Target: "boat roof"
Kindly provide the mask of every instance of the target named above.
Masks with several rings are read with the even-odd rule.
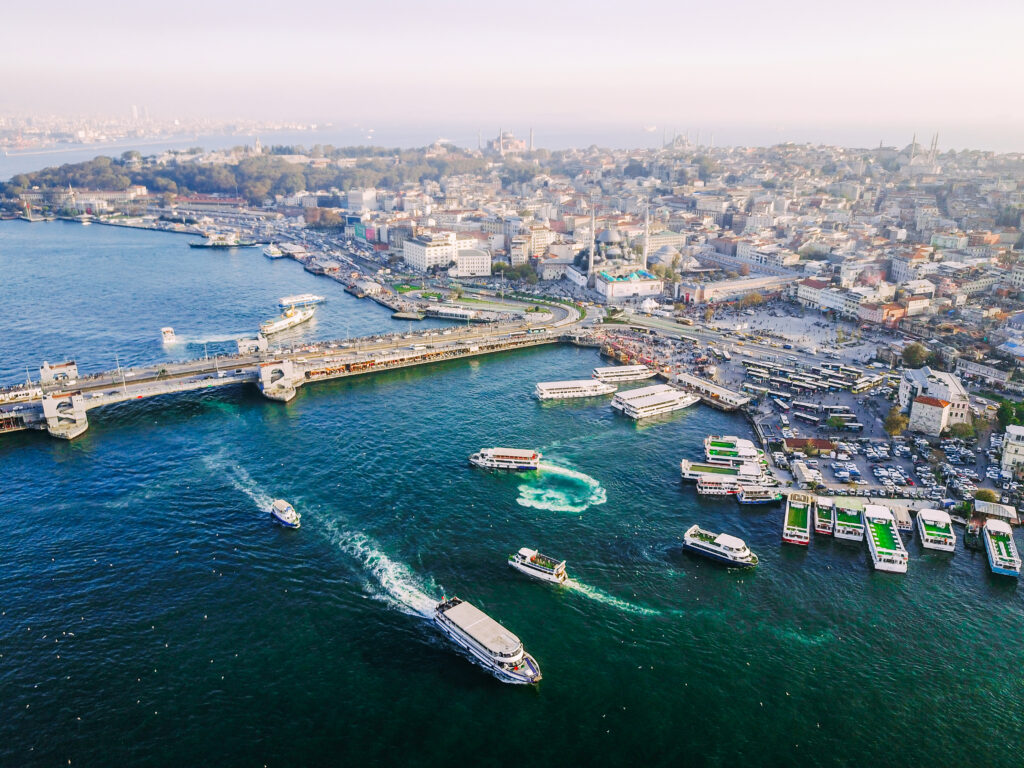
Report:
[[[533,450],[514,449],[508,448],[494,447],[496,448],[483,449],[495,453],[507,456],[526,458],[533,458],[537,456],[537,452]]]
[[[539,551],[525,547],[524,547],[519,550],[518,554],[519,554],[525,557],[532,557],[538,554]]]
[[[648,366],[641,364],[636,364],[634,365],[613,366],[607,367],[598,367],[593,370],[596,372],[628,372],[645,370],[650,370]]]
[[[293,507],[292,505],[286,501],[282,499],[276,499],[273,503],[273,507],[281,510]]]
[[[946,524],[951,524],[951,517],[946,511],[928,508],[924,508],[918,511],[918,516],[925,520]]]
[[[471,604],[464,601],[445,611],[444,615],[463,631],[493,653],[507,655],[513,654],[522,646],[519,638],[510,632],[493,619]]]
[[[746,546],[744,541],[737,537],[725,533],[721,533],[716,537],[715,542],[717,544],[732,549],[742,549]]]
[[[632,401],[666,394],[674,396],[680,391],[674,388],[664,384],[657,384],[618,393],[617,398],[621,401],[631,402]]]
[[[878,518],[891,520],[895,519],[890,509],[884,506],[867,504],[863,510],[866,517]]]
[[[569,380],[559,381],[539,382],[536,386],[543,389],[550,388],[579,387],[598,387],[604,384],[602,382],[591,379],[583,379],[579,380]]]
[[[1006,521],[999,519],[988,519],[985,524],[985,527],[995,532],[1003,533],[1012,535],[1012,528]]]

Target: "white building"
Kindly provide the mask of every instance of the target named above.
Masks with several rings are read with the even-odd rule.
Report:
[[[932,436],[939,436],[949,425],[950,402],[927,396],[918,396],[913,401],[908,425],[908,429]]]
[[[367,189],[352,189],[348,191],[347,198],[347,206],[349,210],[357,211],[368,210],[377,210],[377,191],[372,187]]]
[[[428,234],[406,239],[403,244],[403,261],[412,269],[423,272],[433,267],[446,267],[455,260],[457,252],[456,237],[455,233],[446,232]]]
[[[479,277],[491,275],[491,257],[487,252],[476,249],[465,249],[457,252],[454,258],[456,265],[448,270],[449,277]]]
[[[1001,468],[1006,471],[1015,472],[1018,467],[1024,465],[1024,427],[1009,424],[1006,428],[1001,464]]]
[[[949,402],[948,424],[970,423],[970,408],[968,396],[958,378],[953,374],[933,370],[926,366],[919,369],[906,369],[901,379],[898,396],[901,409],[906,410],[910,408],[914,399],[923,396]]]
[[[595,288],[605,302],[609,303],[624,299],[662,295],[664,288],[663,281],[645,270],[637,269],[621,275],[614,275],[604,271],[597,272],[595,283]]]

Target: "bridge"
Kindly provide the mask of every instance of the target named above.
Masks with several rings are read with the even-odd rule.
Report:
[[[265,397],[285,403],[295,397],[299,387],[312,383],[462,358],[475,357],[514,349],[562,342],[592,345],[588,332],[576,326],[582,318],[575,307],[556,305],[550,322],[539,326],[521,323],[484,327],[478,326],[315,343],[291,349],[262,350],[255,348],[232,355],[80,375],[74,362],[41,365],[39,383],[0,390],[0,433],[29,429],[45,429],[51,436],[71,440],[88,430],[87,412],[93,408],[175,393],[189,392],[244,383],[255,384]]]

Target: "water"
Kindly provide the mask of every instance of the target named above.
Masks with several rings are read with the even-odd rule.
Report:
[[[0,440],[5,482],[0,530],[0,765],[286,765],[508,763],[526,758],[594,765],[783,765],[901,765],[926,763],[1019,766],[1021,594],[1013,582],[992,578],[980,553],[926,554],[912,541],[909,574],[874,574],[864,548],[816,538],[807,552],[779,546],[781,510],[699,500],[678,482],[678,459],[697,456],[708,431],[749,434],[743,420],[699,406],[641,429],[595,400],[541,405],[529,396],[535,381],[583,376],[598,362],[594,351],[551,347],[310,386],[288,405],[271,402],[245,387],[126,404],[90,412],[90,431],[71,444],[24,432]],[[101,361],[109,345],[146,360],[152,334],[171,310],[196,319],[197,333],[252,324],[247,304],[208,303],[209,291],[267,297],[294,290],[331,291],[331,284],[248,251],[196,260],[167,235],[11,223],[0,227],[6,276],[21,285],[49,285],[50,312],[35,299],[37,324],[18,322],[0,335],[3,364],[15,373],[58,337]],[[433,602],[453,593],[472,601],[520,636],[541,665],[545,678],[537,688],[503,685],[460,655],[426,620]],[[743,536],[762,560],[756,573],[732,572],[680,552],[681,531],[694,522]],[[61,305],[98,306],[139,253],[167,286],[155,296],[125,288],[100,337],[67,323]],[[475,471],[464,459],[479,447],[503,444],[538,448],[548,464],[535,476]],[[575,586],[561,588],[525,578],[503,562],[522,545],[567,559]],[[347,301],[340,293],[327,304],[362,330],[389,330],[394,322],[368,302]],[[277,496],[289,499],[304,516],[298,532],[271,525],[267,508]],[[63,272],[84,280],[69,294]]]

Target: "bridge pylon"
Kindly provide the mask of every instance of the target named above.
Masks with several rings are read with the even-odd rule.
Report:
[[[50,435],[58,438],[70,440],[84,433],[88,427],[84,399],[80,391],[56,394],[46,394],[42,399],[43,414],[46,421],[46,428]]]
[[[296,373],[292,360],[278,360],[260,364],[258,385],[262,394],[269,399],[285,402],[290,401],[296,394],[297,388],[302,382],[301,376]]]

